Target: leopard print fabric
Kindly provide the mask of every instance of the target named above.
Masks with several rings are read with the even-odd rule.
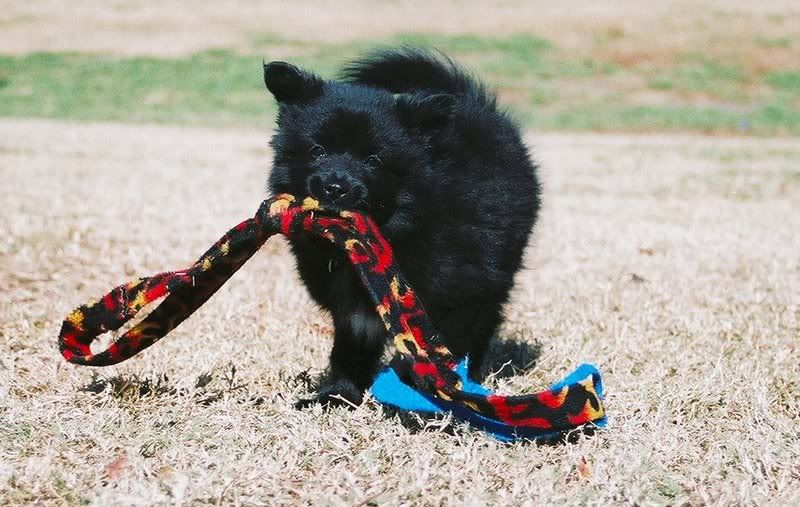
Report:
[[[395,364],[403,370],[403,378],[421,392],[453,402],[479,414],[514,426],[547,430],[565,430],[603,419],[604,410],[598,391],[600,376],[593,374],[578,382],[555,389],[521,396],[479,395],[462,391],[460,380],[453,370],[456,360],[433,328],[414,292],[396,267],[390,246],[370,217],[351,211],[322,208],[316,200],[308,198],[301,201],[288,194],[282,194],[263,202],[256,215],[233,228],[218,241],[191,267],[185,270],[162,273],[119,286],[100,299],[77,308],[64,321],[59,338],[60,351],[66,360],[78,365],[105,366],[121,362],[155,343],[189,316],[223,285],[272,235],[279,233],[289,236],[308,234],[324,238],[344,249],[376,306],[377,311],[393,339],[397,352]],[[96,354],[91,352],[90,345],[101,333],[117,330],[136,315],[146,305],[163,298],[160,304],[145,318],[123,334],[104,351]]]

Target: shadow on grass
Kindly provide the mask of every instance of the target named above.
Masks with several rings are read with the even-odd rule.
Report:
[[[531,343],[497,337],[493,340],[481,373],[481,379],[488,377],[495,379],[502,379],[523,374],[533,368],[541,353],[542,346],[539,342]]]
[[[95,371],[90,382],[81,390],[98,395],[105,393],[120,401],[137,402],[141,400],[150,398],[187,397],[192,399],[198,404],[207,406],[235,393],[246,389],[246,385],[236,378],[236,365],[229,364],[220,372],[213,372],[201,373],[197,378],[192,389],[182,388],[177,388],[166,374],[145,376],[134,374],[125,375],[119,374],[108,377],[102,376]],[[253,396],[241,401],[260,405],[265,401],[263,397]]]

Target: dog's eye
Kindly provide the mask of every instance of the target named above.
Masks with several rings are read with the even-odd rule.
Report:
[[[316,145],[312,146],[309,152],[313,157],[319,157],[325,155],[326,151],[325,150],[321,145],[315,144]]]
[[[365,160],[365,164],[373,168],[380,168],[383,164],[380,158],[376,155],[371,155]]]

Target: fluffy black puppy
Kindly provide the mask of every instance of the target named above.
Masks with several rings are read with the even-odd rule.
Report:
[[[431,320],[455,355],[470,355],[472,377],[479,372],[490,341],[502,318],[502,311],[539,209],[540,188],[535,169],[514,122],[497,109],[495,98],[448,58],[414,48],[380,51],[350,64],[343,70],[340,80],[328,81],[282,61],[264,65],[264,82],[279,104],[277,129],[273,138],[274,162],[269,182],[272,191],[314,196],[322,202],[369,212],[392,245],[398,265],[416,291]],[[340,397],[358,405],[377,371],[387,335],[367,295],[343,254],[322,240],[296,239],[291,242],[299,273],[314,300],[333,314],[335,333],[328,380],[320,387],[316,398],[298,403],[336,403]]]

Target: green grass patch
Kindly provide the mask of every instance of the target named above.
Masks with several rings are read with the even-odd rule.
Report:
[[[504,37],[488,37],[474,34],[452,35],[446,35],[423,33],[397,34],[393,39],[395,43],[429,47],[435,47],[455,53],[498,52],[506,54],[510,58],[527,58],[534,57],[544,51],[551,49],[552,45],[548,40],[532,34],[514,34]]]
[[[755,40],[756,45],[766,48],[790,48],[792,45],[792,39],[789,37],[776,37],[772,38],[766,37],[756,37]]]
[[[685,105],[623,105],[610,101],[603,101],[590,104],[567,108],[550,118],[541,119],[541,127],[562,130],[629,131],[654,131],[661,130],[668,131],[687,130],[706,133],[723,131],[732,132],[745,128],[742,124],[743,118],[737,114],[716,108]]]
[[[84,120],[112,120],[142,122],[208,123],[215,122],[251,124],[265,121],[271,106],[261,83],[260,62],[257,58],[239,56],[227,51],[212,50],[179,59],[162,59],[147,57],[123,58],[63,53],[37,53],[22,57],[0,56],[0,73],[7,76],[8,85],[0,90],[0,114],[6,116],[38,116]]]
[[[708,134],[722,133],[749,134],[768,136],[777,133],[800,133],[800,111],[780,102],[764,105],[742,112],[720,107],[680,104],[670,105],[626,105],[613,100],[607,100],[565,108],[550,115],[526,118],[532,126],[548,130],[633,131],[637,132],[678,131],[687,131]]]
[[[718,99],[734,102],[746,102],[749,98],[749,93],[747,87],[748,77],[742,66],[736,63],[723,63],[698,55],[689,55],[679,59],[673,67],[655,70],[653,77],[648,80],[648,86],[653,89],[664,90],[670,90],[679,95],[701,94]],[[645,73],[648,69],[642,69]]]
[[[741,67],[737,65],[724,65],[714,61],[706,60],[681,70],[678,74],[686,80],[687,85],[693,89],[704,90],[712,89],[715,85],[721,82],[741,82],[745,80],[745,75]]]
[[[674,89],[675,85],[672,79],[665,77],[657,77],[648,81],[648,87],[652,89],[664,91]]]
[[[766,77],[765,81],[772,87],[793,92],[800,93],[800,70],[788,70],[786,71],[777,71],[769,73]]]
[[[500,37],[406,33],[384,39],[328,43],[291,40],[269,34],[253,36],[251,51],[243,53],[225,49],[214,49],[178,58],[128,57],[72,53],[36,53],[23,56],[0,56],[0,116],[65,118],[88,121],[95,120],[215,125],[266,128],[273,122],[275,107],[262,82],[261,59],[285,59],[331,78],[343,63],[373,48],[408,45],[436,48],[459,60],[497,91],[501,100],[525,126],[559,130],[646,131],[654,130],[751,133],[763,135],[800,133],[800,104],[792,98],[800,88],[800,72],[788,69],[759,77],[749,76],[737,61],[718,62],[696,53],[677,58],[671,67],[622,68],[612,62],[559,50],[548,40],[532,34],[514,34]],[[659,103],[629,103],[630,88],[620,91],[618,83],[637,83],[641,89],[663,92]],[[747,85],[755,79],[763,79],[770,87],[770,94],[753,95]],[[663,95],[675,98],[665,105]]]

